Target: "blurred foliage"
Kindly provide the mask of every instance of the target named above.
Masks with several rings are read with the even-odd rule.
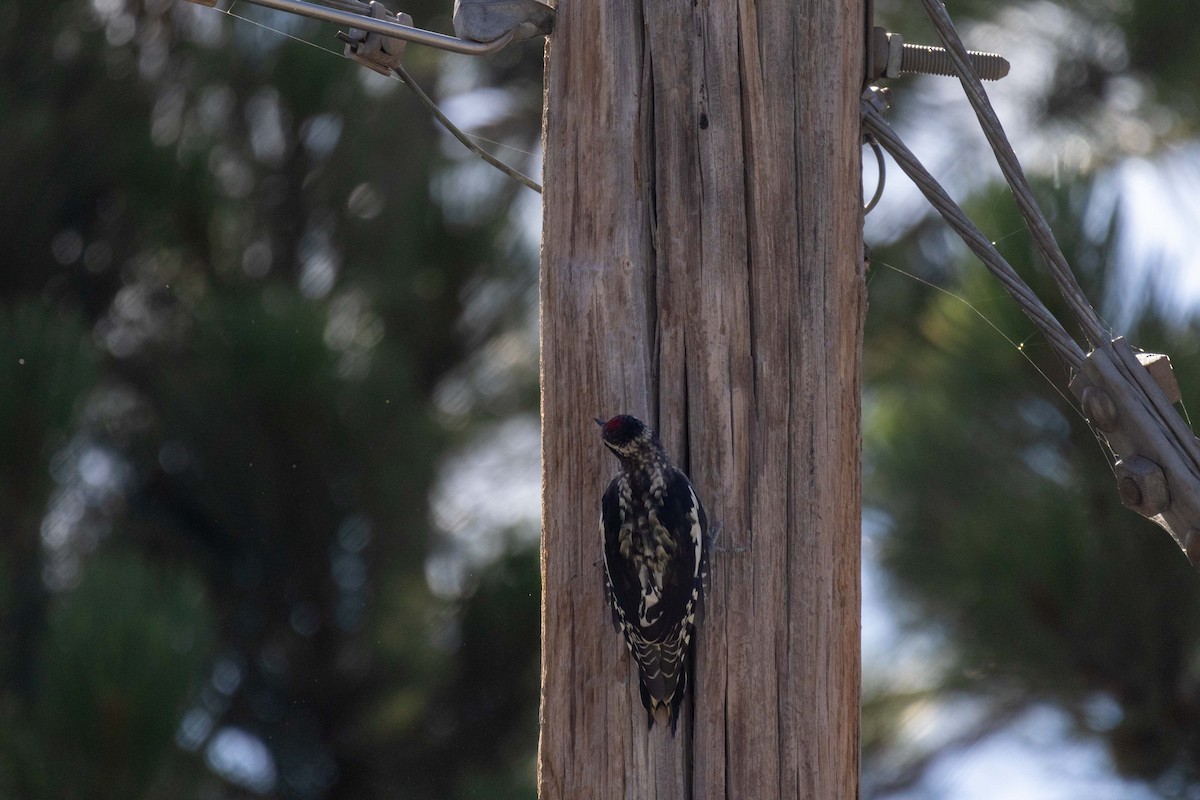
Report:
[[[44,604],[40,572],[41,556],[36,531],[52,484],[48,463],[53,452],[65,442],[76,402],[95,380],[98,357],[87,338],[82,320],[71,311],[49,312],[27,300],[9,307],[0,307],[0,341],[10,347],[0,365],[0,473],[0,533],[6,546],[0,549],[0,674],[17,685],[28,688],[32,681],[30,653]]]
[[[200,583],[191,576],[169,573],[127,556],[106,557],[91,563],[81,584],[54,604],[48,614],[36,676],[37,695],[28,724],[10,730],[14,743],[14,797],[123,798],[144,796],[176,753],[174,734],[189,697],[207,667],[211,648],[213,621]]]
[[[530,531],[515,532],[493,563],[459,557],[457,590],[434,594],[425,576],[428,554],[455,550],[452,538],[430,522],[430,496],[446,451],[475,440],[482,422],[532,407],[537,395],[529,309],[521,302],[535,286],[532,248],[521,249],[516,206],[523,188],[495,177],[458,149],[444,151],[433,121],[399,86],[337,57],[333,29],[242,6],[235,11],[319,44],[315,48],[210,9],[164,0],[94,0],[54,6],[19,0],[0,7],[0,180],[0,245],[7,254],[0,292],[0,796],[28,798],[121,797],[531,797],[536,740],[538,576]],[[539,127],[541,49],[534,44],[478,63],[412,48],[406,61],[420,80],[459,96],[484,89],[494,113],[480,134],[529,150]],[[447,30],[450,5],[426,1],[404,7],[428,27]],[[505,342],[505,380],[489,381],[483,364]]]

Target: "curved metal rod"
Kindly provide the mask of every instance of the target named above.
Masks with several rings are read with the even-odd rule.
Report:
[[[884,191],[886,178],[886,166],[882,148],[876,139],[868,134],[864,138],[864,142],[870,146],[875,154],[878,168],[878,179],[876,188],[871,200],[865,204],[863,213],[864,217],[874,209],[880,200]]]
[[[510,32],[491,42],[475,42],[426,30],[299,0],[245,0],[245,2],[353,28],[465,55],[487,55],[500,50],[512,40],[514,33]]]

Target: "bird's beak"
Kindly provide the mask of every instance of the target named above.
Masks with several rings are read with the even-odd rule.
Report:
[[[599,418],[594,418],[594,420],[599,426],[603,427],[606,423],[606,421]]]

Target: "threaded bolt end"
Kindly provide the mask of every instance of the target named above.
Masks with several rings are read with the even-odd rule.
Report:
[[[900,69],[901,74],[913,73],[952,76],[956,75],[953,63],[945,48],[906,44],[902,45]],[[979,77],[984,80],[999,80],[1009,73],[1010,65],[1006,59],[997,54],[968,51],[968,57]]]

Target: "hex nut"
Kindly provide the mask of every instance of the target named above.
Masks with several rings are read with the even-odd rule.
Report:
[[[1123,504],[1130,508],[1136,509],[1141,506],[1143,499],[1141,489],[1135,480],[1129,476],[1121,480],[1118,485],[1119,493]]]
[[[1178,403],[1183,396],[1168,355],[1153,353],[1138,353],[1136,357],[1162,391],[1170,403]]]
[[[1165,475],[1158,465],[1145,457],[1133,456],[1115,462],[1114,468],[1122,501],[1128,508],[1148,517],[1152,517],[1166,510],[1170,504],[1170,495]]]

